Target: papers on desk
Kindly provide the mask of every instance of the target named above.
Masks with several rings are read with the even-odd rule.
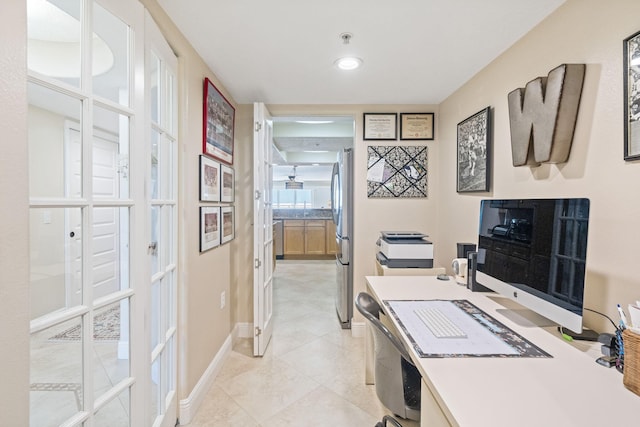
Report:
[[[388,308],[389,313],[393,315],[411,342],[420,357],[552,357],[466,300],[387,300],[383,302]],[[466,338],[436,338],[415,313],[415,309],[436,307],[461,329],[467,334]]]

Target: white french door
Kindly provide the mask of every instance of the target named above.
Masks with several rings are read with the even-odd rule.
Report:
[[[149,114],[147,163],[150,171],[147,189],[150,198],[148,208],[149,239],[148,250],[150,269],[148,279],[150,294],[149,303],[150,321],[148,338],[150,346],[146,357],[152,362],[149,367],[150,415],[153,426],[173,427],[177,418],[176,368],[177,326],[176,322],[177,292],[177,168],[178,149],[177,144],[177,59],[150,15],[145,13],[146,65],[146,81],[149,87],[147,102]]]
[[[272,159],[273,123],[270,113],[262,103],[254,103],[254,210],[253,214],[254,228],[254,356],[263,356],[271,339],[273,328],[273,242],[272,185]]]
[[[175,425],[177,411],[176,394],[177,164],[176,76],[177,59],[140,3],[132,0],[28,0],[28,115],[30,206],[31,389],[30,400],[30,426],[137,427]]]

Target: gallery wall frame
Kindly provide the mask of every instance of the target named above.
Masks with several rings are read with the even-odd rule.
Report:
[[[220,184],[221,176],[221,164],[203,155],[199,155],[200,171],[199,178],[200,201],[211,202],[220,202],[221,182]]]
[[[221,186],[221,202],[233,202],[235,197],[235,176],[234,169],[223,164],[221,166],[221,180],[220,178]]]
[[[223,244],[228,242],[234,239],[235,235],[235,210],[233,206],[222,206],[221,209],[221,228],[222,232],[221,237],[221,243]]]
[[[209,79],[205,77],[204,84],[203,109],[203,153],[228,164],[233,164],[234,140],[235,109],[231,104]]]
[[[200,252],[204,252],[219,246],[221,241],[220,224],[220,207],[200,206]]]
[[[397,113],[363,113],[363,140],[397,140]]]
[[[461,121],[457,126],[457,192],[487,192],[490,188],[491,133],[491,122],[490,118],[491,112],[490,106]]]
[[[400,140],[434,140],[434,121],[435,113],[400,113]]]
[[[623,78],[624,94],[624,159],[628,161],[640,159],[640,31],[628,37],[623,42],[623,68],[624,74]]]

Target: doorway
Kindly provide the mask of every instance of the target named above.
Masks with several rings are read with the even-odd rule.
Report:
[[[336,241],[336,227],[333,219],[331,185],[334,164],[338,159],[338,153],[353,147],[355,135],[355,121],[353,116],[282,116],[273,118],[273,213],[275,227],[276,273],[280,274],[278,264],[287,263],[287,268],[283,271],[292,271],[291,264],[303,266],[307,262],[316,262],[335,263],[337,250]],[[337,285],[334,266],[331,270],[331,283],[336,283],[331,292],[336,295]],[[331,307],[331,315],[335,313],[335,307]]]

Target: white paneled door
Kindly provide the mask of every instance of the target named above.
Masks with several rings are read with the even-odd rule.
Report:
[[[147,101],[150,113],[148,118],[147,161],[149,168],[147,191],[150,197],[147,213],[149,232],[147,250],[150,266],[148,280],[150,291],[149,299],[150,325],[147,336],[150,346],[146,357],[151,361],[149,368],[150,416],[152,426],[173,427],[177,418],[176,372],[177,360],[177,317],[176,313],[177,301],[177,162],[178,155],[177,128],[177,59],[150,15],[146,12],[145,19],[146,64]]]
[[[272,161],[273,123],[270,113],[262,103],[255,103],[254,108],[254,248],[254,356],[263,356],[270,341],[273,330],[273,232],[272,195]]]

